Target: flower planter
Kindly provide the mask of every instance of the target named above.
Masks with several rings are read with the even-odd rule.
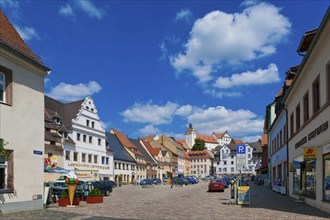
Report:
[[[86,203],[92,204],[97,203],[103,203],[103,197],[101,196],[91,197],[87,196],[89,197],[86,197]]]
[[[59,198],[58,201],[58,205],[60,206],[62,206],[67,207],[65,206],[70,205],[70,203],[69,199],[67,199]],[[79,198],[74,198],[73,203],[73,205],[79,205],[80,201]]]

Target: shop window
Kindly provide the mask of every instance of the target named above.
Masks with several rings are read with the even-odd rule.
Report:
[[[9,193],[13,193],[14,189],[14,174],[13,163],[13,151],[9,151],[9,155],[8,160],[4,160],[6,159],[2,156],[0,156],[0,194]]]
[[[0,65],[0,103],[5,103],[9,105],[12,105],[12,70]]]
[[[316,196],[316,160],[309,160],[304,162],[303,172],[303,174],[304,172],[302,184],[303,182],[305,187],[305,192],[306,196],[309,196],[315,198]]]
[[[330,201],[330,153],[329,153],[323,156],[324,165],[323,163],[324,170],[323,168],[324,172],[323,177],[324,177],[323,184],[324,188],[323,189],[323,199],[327,201]]]
[[[313,95],[313,114],[317,113],[320,108],[320,85],[319,76],[318,76],[315,81],[314,81],[312,86],[313,90],[312,89]]]
[[[296,194],[300,194],[301,192],[301,163],[298,161],[293,161],[293,193]]]
[[[304,111],[303,115],[304,119],[304,123],[306,123],[308,121],[309,117],[309,98],[308,91],[307,91],[303,98],[303,105]]]

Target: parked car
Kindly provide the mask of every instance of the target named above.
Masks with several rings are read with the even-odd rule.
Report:
[[[224,183],[225,188],[228,188],[230,186],[231,182],[230,178],[226,177],[223,177],[222,179]]]
[[[114,188],[117,187],[117,183],[115,181],[109,180],[102,180],[105,182],[111,185],[113,189]]]
[[[152,178],[152,183],[156,185],[158,185],[162,183],[161,179],[157,178],[153,179]]]
[[[59,180],[61,181],[55,181],[51,183],[50,182],[50,187],[52,191],[52,195],[58,197],[56,198],[61,198],[62,192],[63,190],[67,190],[68,188],[67,182],[66,184],[65,181]],[[76,187],[75,197],[79,197],[83,195],[84,194],[83,189],[82,187],[84,183],[83,181],[79,181],[79,182]]]
[[[188,180],[189,184],[194,184],[198,183],[197,179],[193,177],[189,177],[191,176],[187,177],[184,179]]]
[[[153,180],[151,179],[144,179],[140,181],[140,185],[152,185],[153,184]]]
[[[188,185],[189,184],[188,180],[187,180],[183,178],[174,178],[171,182],[172,184],[183,185]]]
[[[110,194],[113,190],[112,186],[104,181],[105,180],[102,180],[98,181],[91,181],[91,183],[93,187],[94,188],[98,188],[100,190],[101,194],[104,194],[105,196],[109,196]]]
[[[221,179],[213,179],[215,180],[211,180],[208,187],[209,192],[218,191],[224,192],[225,188],[224,181]]]

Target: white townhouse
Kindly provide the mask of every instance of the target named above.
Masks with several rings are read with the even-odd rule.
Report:
[[[214,170],[217,175],[229,175],[242,173],[249,174],[255,174],[256,164],[260,162],[259,160],[253,160],[253,154],[254,148],[248,144],[244,143],[240,140],[233,139],[229,144],[222,147],[217,147],[214,152],[215,158],[213,164]],[[237,144],[241,144],[245,145],[245,151],[244,156],[238,159],[236,149]],[[241,160],[238,164],[237,160]]]
[[[213,136],[220,146],[228,145],[231,141],[231,137],[228,131],[226,131],[222,134],[223,133],[217,133],[213,132],[212,136]]]
[[[44,77],[50,73],[50,69],[44,65],[41,61],[25,43],[1,9],[0,10],[0,143],[0,213],[16,212],[21,211],[39,209],[43,208],[44,185],[43,180],[44,176],[43,163],[44,139]]]
[[[204,151],[192,151],[188,152],[188,154],[191,160],[191,174],[196,176],[199,178],[203,178],[207,176],[212,174],[212,165],[214,157],[213,153],[207,150],[202,150]]]
[[[75,143],[67,142],[63,142],[63,168],[69,170],[75,171],[78,178],[84,181],[89,180],[100,180],[114,179],[114,162],[113,157],[114,153],[111,148],[106,146],[106,140],[105,131],[102,127],[100,119],[98,115],[96,107],[92,98],[87,96],[84,100],[63,104],[58,102],[59,110],[64,120],[64,124],[67,130],[69,136],[73,141]]]

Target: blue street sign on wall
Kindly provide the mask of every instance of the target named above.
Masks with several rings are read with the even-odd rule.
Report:
[[[240,144],[236,145],[236,150],[237,154],[245,154],[246,153],[246,149],[245,144]]]

